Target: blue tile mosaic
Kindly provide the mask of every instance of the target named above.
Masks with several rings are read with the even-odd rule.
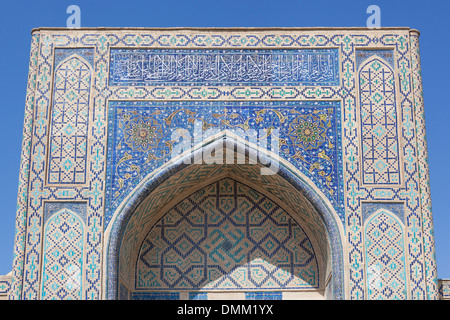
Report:
[[[400,221],[404,223],[404,204],[402,203],[377,202],[376,202],[363,202],[361,205],[363,221],[366,221],[370,215],[377,211],[381,209],[383,209],[387,210],[398,217]]]
[[[57,66],[64,60],[72,55],[76,55],[81,57],[84,58],[92,67],[94,64],[94,49],[90,48],[55,48],[54,57],[54,63],[55,67],[59,67]]]
[[[175,293],[155,292],[133,292],[131,293],[130,294],[130,300],[179,300],[179,293]]]
[[[88,136],[89,106],[91,94],[91,88],[92,70],[89,64],[80,59],[78,55],[74,55],[60,64],[55,69],[53,88],[53,93],[50,141],[50,149],[48,175],[48,183],[59,184],[78,184],[85,183],[86,179],[87,146]],[[72,53],[84,53],[88,52],[92,56],[92,50],[71,50]],[[64,57],[59,50],[56,54],[59,57]]]
[[[394,68],[394,54],[393,50],[387,49],[377,50],[363,49],[359,49],[361,50],[356,50],[355,57],[356,55],[356,69],[359,69],[360,65],[368,58],[369,58],[374,55],[376,55],[381,58],[385,61],[393,68]]]
[[[320,278],[315,249],[301,226],[288,214],[275,203],[255,190],[232,179],[222,179],[196,192],[175,206],[152,228],[143,241],[136,267],[135,289],[160,291],[171,290],[269,290],[275,288],[294,290],[320,287]],[[231,244],[224,248],[225,243]]]
[[[369,217],[364,226],[365,253],[366,271],[367,276],[366,281],[367,284],[368,298],[374,300],[403,300],[407,299],[407,287],[405,261],[405,255],[404,232],[402,224],[394,217],[390,211],[383,209]]]
[[[332,236],[331,245],[344,243],[346,250],[341,247],[333,251],[333,298],[368,299],[363,226],[362,203],[382,200],[403,203],[406,240],[405,257],[407,291],[405,296],[399,288],[395,295],[415,299],[435,299],[438,294],[437,277],[430,195],[418,32],[410,29],[396,29],[354,32],[346,29],[281,30],[275,34],[262,30],[241,30],[234,32],[219,30],[196,31],[174,30],[129,30],[125,32],[99,29],[75,32],[38,30],[33,32],[32,39],[18,199],[11,296],[15,299],[41,299],[42,270],[44,229],[44,202],[86,201],[87,205],[85,234],[82,282],[82,296],[88,299],[115,298],[118,292],[110,269],[106,280],[100,270],[118,256],[103,256],[104,245],[113,246],[118,233],[104,237],[108,219],[104,217],[106,201],[105,193],[121,183],[117,180],[106,187],[104,180],[111,150],[118,154],[118,150],[108,144],[108,101],[131,100],[173,101],[178,100],[226,101],[276,101],[276,110],[286,101],[340,101],[338,115],[342,117],[342,126],[337,129],[339,146],[342,138],[341,168],[343,172],[341,195],[345,210],[338,211],[342,220],[342,235],[336,225],[326,224]],[[252,78],[263,82],[246,83],[244,78],[253,62],[242,58],[255,49],[265,58],[272,47],[279,52],[308,52],[303,50],[335,50],[339,56],[335,67],[340,73],[334,85],[316,87],[315,76],[296,76],[294,71],[278,67],[292,67],[293,60],[273,59],[275,67]],[[85,118],[84,110],[71,106],[53,111],[53,100],[61,104],[74,100],[74,91],[62,90],[62,82],[58,84],[60,97],[53,96],[55,71],[77,50],[78,59],[74,60],[71,69],[85,72],[82,78],[87,79],[85,68],[75,66],[81,61],[92,67],[89,118],[91,122],[80,126],[78,133],[60,125],[63,121],[51,121],[67,111],[74,123]],[[202,58],[183,54],[169,57],[161,47],[195,50],[214,48],[218,53],[228,50],[228,57],[243,67],[242,72],[229,72],[225,78],[216,77],[222,63],[212,75],[195,69],[187,82],[178,82],[172,70],[188,71],[191,62],[200,62]],[[154,75],[154,64],[147,70],[141,69],[135,60],[128,65],[137,67],[133,72],[121,71],[126,82],[114,87],[109,83],[110,53],[114,48],[141,49],[145,52],[154,49],[163,60],[161,77],[154,82],[145,77]],[[140,140],[127,140],[129,149],[137,154],[153,144]],[[312,151],[318,145],[301,139],[301,133],[294,142],[303,150]],[[301,68],[324,75],[327,64],[314,63],[316,69]],[[399,259],[400,255],[390,257],[388,252],[373,259],[384,263],[390,259]],[[320,188],[328,185],[318,173],[313,182]],[[71,147],[76,139],[88,136],[87,144],[77,143],[78,149]],[[385,294],[375,293],[380,299],[393,297],[391,285]],[[369,254],[375,254],[385,247],[379,245],[371,248]],[[384,108],[382,117],[375,114],[373,106]],[[315,206],[324,206],[324,197],[316,197]],[[307,127],[298,120],[296,130],[315,129]],[[124,187],[132,187],[134,179],[123,180]],[[385,224],[379,222],[370,230],[385,229]],[[381,81],[389,90],[377,90],[376,85]],[[334,206],[340,208],[339,201],[331,200],[334,196],[326,195]],[[50,132],[64,132],[59,136],[49,137]],[[206,65],[215,59],[211,54],[205,61]],[[92,50],[94,55],[85,55],[82,50]],[[292,81],[292,86],[274,86]],[[153,159],[156,168],[164,162]],[[77,95],[81,103],[88,96]],[[66,224],[61,222],[60,227],[68,231]],[[253,117],[254,113],[248,112],[245,117]],[[118,168],[126,176],[126,168]],[[159,128],[150,124],[146,129]],[[259,60],[259,65],[271,65]],[[199,87],[189,87],[193,83],[198,83]],[[393,111],[392,101],[398,103]],[[75,80],[71,88],[77,88]],[[362,144],[361,137],[367,138]],[[224,243],[223,250],[229,247]]]
[[[282,292],[246,292],[245,294],[246,300],[282,300]]]
[[[189,295],[189,300],[207,300],[208,298],[207,293],[203,292],[190,292]]]
[[[106,181],[106,203],[105,226],[107,226],[115,210],[124,198],[147,174],[171,159],[171,154],[175,144],[172,134],[177,129],[187,130],[194,145],[194,135],[198,128],[195,124],[201,124],[201,129],[233,130],[237,133],[272,128],[279,129],[279,155],[294,165],[319,186],[321,186],[343,220],[343,196],[340,129],[340,102],[328,101],[314,102],[310,101],[298,102],[287,101],[281,102],[158,102],[150,101],[112,101],[108,104],[110,109],[109,118],[108,163]],[[272,149],[271,145],[267,142],[267,149]]]
[[[359,92],[361,112],[360,111],[361,122],[362,168],[362,179],[364,184],[374,184],[397,185],[401,182],[400,159],[398,133],[398,122],[395,81],[393,69],[382,59],[375,56],[366,61],[362,66],[359,72]]]
[[[141,49],[112,49],[111,54],[109,86],[123,85],[144,86],[189,85],[193,86],[246,85],[264,85],[268,86],[291,85],[339,85],[339,59],[338,50],[334,49],[269,50],[194,50],[172,49],[149,50]]]

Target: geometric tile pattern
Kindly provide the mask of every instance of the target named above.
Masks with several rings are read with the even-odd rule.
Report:
[[[146,85],[150,86],[167,85],[202,85],[207,86],[230,85],[299,85],[338,85],[339,79],[338,49],[296,50],[197,50],[167,49],[159,50],[115,49],[111,51],[110,74],[109,85]]]
[[[308,237],[299,225],[281,208],[262,194],[232,179],[223,179],[196,192],[171,209],[153,228],[146,237],[141,247],[136,268],[136,289],[156,291],[163,290],[265,290],[282,289],[287,290],[319,287],[319,272],[314,250]]]
[[[439,291],[440,299],[443,300],[450,300],[450,279],[440,279],[438,283],[439,285]]]
[[[410,295],[412,299],[426,299],[428,294],[426,286],[427,282],[422,271],[424,267],[423,254],[424,239],[421,232],[422,228],[421,208],[419,195],[422,189],[419,184],[416,144],[416,133],[412,103],[413,98],[411,68],[411,55],[408,42],[410,35],[417,33],[411,30],[404,34],[398,34],[393,38],[387,33],[380,37],[376,36],[368,37],[351,35],[344,37],[348,42],[341,46],[344,58],[342,64],[343,70],[347,70],[343,75],[343,87],[349,94],[343,97],[345,102],[347,119],[344,123],[344,130],[348,130],[344,135],[343,153],[349,155],[343,160],[347,176],[345,185],[351,190],[348,194],[346,212],[347,228],[349,247],[348,260],[350,267],[349,283],[350,287],[350,299],[366,299],[366,284],[364,262],[364,251],[361,247],[364,232],[361,217],[361,201],[384,200],[405,202],[405,234],[408,245],[407,250],[409,272],[407,281]],[[361,119],[358,113],[358,92],[357,85],[359,81],[354,59],[356,50],[376,47],[382,49],[394,45],[395,61],[395,81],[398,85],[397,98],[399,105],[399,124],[402,128],[399,132],[401,142],[399,152],[403,161],[401,165],[403,172],[400,185],[364,185],[361,172],[362,164],[360,160],[362,154],[360,136],[360,132],[355,125]],[[431,297],[437,297],[436,292],[429,291]]]
[[[404,205],[401,203],[378,202],[364,202],[361,204],[362,210],[362,214],[363,222],[364,222],[374,213],[380,209],[384,209],[389,211],[392,214],[396,216],[403,224],[405,220],[404,213]]]
[[[1,276],[0,279],[0,296],[8,294],[11,288],[11,277],[9,276],[10,277],[5,276]]]
[[[356,55],[356,69],[359,69],[360,65],[367,59],[374,55],[376,55],[381,58],[386,62],[393,68],[394,68],[394,54],[393,50],[388,49],[380,50],[376,50],[372,49],[370,50],[358,49],[360,50],[356,50],[355,57]]]
[[[427,291],[429,299],[437,299],[438,283],[434,237],[434,229],[433,225],[431,197],[429,173],[428,154],[426,136],[425,114],[424,107],[423,91],[419,44],[419,33],[412,33],[410,37],[411,50],[412,76],[412,82],[414,94],[414,107],[416,124],[418,132],[417,139],[418,166],[420,186],[420,198],[422,215],[421,216],[423,227],[424,248],[425,260],[425,271],[427,282]]]
[[[350,29],[270,30],[251,29],[229,30],[135,30],[109,29],[66,31],[42,29],[33,31],[27,89],[19,183],[11,299],[39,299],[42,270],[44,201],[87,201],[85,263],[90,267],[83,269],[84,297],[88,299],[101,299],[109,297],[102,285],[110,280],[103,278],[101,271],[109,257],[103,255],[102,245],[110,240],[104,237],[106,201],[104,184],[108,152],[108,137],[107,118],[110,100],[193,101],[229,101],[238,102],[263,101],[279,102],[296,101],[338,101],[342,110],[341,129],[338,140],[342,147],[343,188],[345,192],[343,213],[347,247],[345,261],[348,271],[343,278],[345,285],[345,299],[367,299],[364,239],[364,221],[362,217],[362,202],[395,201],[404,205],[404,230],[407,267],[408,297],[415,299],[436,299],[438,295],[436,264],[431,208],[426,139],[418,43],[419,32],[407,28],[393,28],[373,31],[365,31]],[[108,86],[110,54],[112,48],[153,49],[157,50],[170,48],[235,50],[248,49],[339,49],[339,84],[335,86],[282,85],[278,86],[193,86],[189,85],[155,86]],[[55,55],[58,49],[83,50],[93,50],[90,128],[86,165],[90,169],[86,185],[74,184],[69,186],[47,185],[50,180],[48,176],[52,109],[53,83],[58,59]],[[378,59],[385,60],[395,73],[400,168],[403,172],[397,184],[365,184],[362,172],[361,126],[360,121],[358,64],[368,60],[364,57],[359,58],[358,51],[367,49],[392,50],[393,62],[387,54],[377,54]]]
[[[113,267],[109,270],[117,270],[121,281],[131,288],[134,287],[134,270],[139,249],[143,240],[152,226],[156,223],[155,216],[159,216],[169,209],[163,209],[167,202],[183,194],[182,199],[193,193],[192,189],[197,189],[197,185],[205,181],[213,181],[227,177],[242,181],[256,189],[263,190],[274,197],[276,203],[285,204],[285,208],[290,208],[296,215],[297,222],[309,230],[311,236],[316,242],[314,247],[317,259],[322,262],[322,267],[325,268],[324,263],[330,259],[330,248],[333,252],[333,274],[341,274],[343,256],[340,251],[342,247],[337,229],[331,220],[337,221],[338,217],[326,215],[320,217],[310,199],[322,199],[316,195],[308,199],[290,184],[289,180],[284,179],[278,175],[260,176],[260,166],[252,165],[205,165],[190,166],[178,172],[171,171],[170,178],[158,184],[157,188],[147,195],[137,208],[132,210],[132,214],[127,223],[123,235],[114,237],[120,239],[120,249],[116,249],[109,252],[110,257],[119,256],[119,268]],[[336,293],[343,287],[343,279],[337,276],[334,280],[337,284],[335,288]],[[116,285],[111,285],[108,290],[115,291]],[[115,278],[115,274],[111,272],[108,277]],[[327,228],[322,219],[326,221]],[[331,244],[331,248],[326,247]]]
[[[205,292],[190,292],[189,295],[189,300],[207,300],[207,293]]]
[[[130,300],[179,300],[179,293],[163,292],[165,293],[159,292],[134,292],[130,294]]]
[[[54,59],[54,65],[57,66],[62,62],[72,55],[76,55],[83,58],[87,62],[92,66],[93,64],[94,66],[94,50],[91,48],[55,48]]]
[[[340,124],[339,118],[340,112],[339,104],[333,101],[275,102],[193,102],[111,101],[109,119],[108,163],[106,181],[106,206],[105,223],[107,227],[114,211],[128,193],[150,172],[171,159],[173,147],[179,142],[173,141],[173,131],[181,129],[187,130],[190,137],[193,137],[196,132],[195,122],[201,123],[202,128],[234,131],[250,135],[248,129],[260,129],[279,128],[279,155],[289,161],[322,188],[343,220],[343,190],[341,173],[339,140]],[[267,149],[273,149],[268,138]],[[202,132],[206,138],[206,129]],[[191,138],[190,145],[195,143]],[[259,132],[258,137],[264,136]]]
[[[31,38],[31,45],[29,67],[25,106],[23,132],[21,154],[18,189],[16,217],[13,259],[11,288],[9,296],[10,299],[19,299],[22,295],[22,284],[25,265],[23,261],[25,257],[26,234],[27,236],[26,225],[28,208],[27,191],[29,187],[28,180],[31,171],[30,166],[33,125],[33,113],[35,102],[35,93],[37,82],[36,76],[37,72],[40,35],[34,34]]]
[[[86,161],[87,137],[91,80],[91,72],[88,64],[76,56],[73,56],[59,65],[56,69],[55,75],[53,101],[48,176],[48,183],[69,184],[85,183],[86,179]]]
[[[84,224],[78,215],[67,209],[62,210],[52,215],[46,223],[44,229],[44,243],[42,276],[41,295],[41,299],[52,300],[78,300],[82,298],[82,278],[83,256],[84,228]]]
[[[371,59],[364,63],[359,72],[360,100],[361,112],[361,128],[362,158],[363,156],[362,168],[363,184],[400,184],[399,150],[397,128],[397,118],[394,74],[390,66],[383,60],[375,56],[375,58]]]
[[[282,300],[282,293],[280,292],[246,292],[245,297],[246,295],[246,300]]]
[[[407,296],[404,245],[404,235],[401,223],[388,211],[383,209],[372,215],[365,225],[365,239],[367,286],[368,299],[375,300],[405,300]]]

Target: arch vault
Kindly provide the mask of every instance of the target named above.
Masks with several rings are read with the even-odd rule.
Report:
[[[107,243],[105,254],[107,261],[104,276],[106,290],[105,294],[108,299],[132,298],[136,299],[155,298],[155,294],[174,294],[174,298],[187,297],[188,293],[197,297],[243,297],[238,289],[253,293],[268,292],[290,296],[296,299],[309,298],[344,299],[344,240],[342,223],[322,192],[298,170],[284,160],[266,149],[262,155],[261,149],[244,142],[230,132],[225,131],[205,141],[149,175],[136,187],[116,211],[105,234]],[[236,188],[246,189],[245,195],[252,193],[277,208],[280,219],[297,229],[297,235],[293,235],[293,229],[284,229],[284,233],[291,233],[286,239],[275,236],[266,230],[275,228],[257,224],[258,232],[264,232],[263,237],[273,239],[261,250],[261,243],[249,238],[249,221],[256,218],[254,210],[259,210],[253,201],[250,209],[239,207],[238,202],[246,198],[243,194],[228,194],[233,214],[247,215],[247,223],[243,222],[238,226],[237,220],[229,217],[220,206],[198,211],[206,221],[212,222],[210,215],[218,215],[225,224],[212,228],[212,223],[193,224],[191,219],[180,215],[180,207],[189,202],[192,208],[193,197],[216,190],[206,198],[215,202],[228,196],[219,192],[224,183]],[[187,164],[207,148],[218,150],[225,147],[224,156],[232,145],[233,150],[244,150],[246,162],[259,151],[257,164],[222,163],[218,164]],[[177,269],[175,279],[163,274],[162,251],[168,252],[167,239],[162,242],[148,240],[165,237],[157,234],[169,220],[173,222],[172,250],[176,241],[177,262],[182,264]],[[230,228],[230,222],[233,229],[227,234],[241,235],[245,244],[240,252],[242,258],[239,263],[229,264],[237,255],[229,248],[233,245],[227,237],[212,238],[214,233],[225,234],[223,227]],[[249,272],[244,278],[251,278],[251,274],[258,274],[254,261],[255,254],[267,264],[264,268],[264,281],[238,284],[233,278],[233,274]],[[193,225],[203,230],[200,237],[204,242],[215,241],[217,245],[205,244],[212,250],[198,249],[200,244],[185,234],[192,232]],[[195,249],[197,254],[205,258],[202,267],[179,262]],[[298,263],[301,255],[300,243],[302,239],[312,251],[307,264]],[[220,272],[210,266],[218,262],[211,258],[219,243],[222,256],[228,254],[228,260],[224,258],[219,267]],[[276,174],[261,175],[261,169],[276,161],[279,165]],[[295,269],[294,265],[306,267],[315,274],[310,282],[299,276],[305,270]],[[183,274],[194,268],[202,269],[190,278],[200,277],[202,281],[189,281]],[[289,281],[282,281],[274,276],[275,268],[278,274],[282,274],[298,284],[290,286]],[[277,213],[264,212],[265,221],[273,219]],[[189,229],[181,231],[180,220],[188,221]],[[277,243],[277,254],[269,253],[266,249]],[[296,244],[289,249],[279,244],[288,241]],[[173,267],[175,262],[166,260],[166,268]],[[152,249],[157,243],[166,243],[163,247]],[[288,258],[286,262],[278,253]],[[158,269],[157,275],[151,268]],[[161,255],[156,258],[157,251]]]

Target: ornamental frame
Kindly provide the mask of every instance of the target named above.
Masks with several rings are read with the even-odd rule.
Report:
[[[56,50],[59,48],[53,48],[53,61],[55,61],[54,66],[55,72],[59,65],[65,62],[74,57],[85,63],[88,67],[91,73],[90,86],[90,90],[92,90],[94,77],[95,75],[93,67],[90,62],[89,62],[81,56],[75,53],[70,55],[66,57],[58,63],[55,62]],[[45,186],[49,187],[53,185],[58,185],[58,183],[49,183],[49,164],[45,168],[45,174],[46,178],[44,182]],[[87,132],[86,136],[88,139],[90,129],[93,122],[90,118],[91,114],[88,110],[87,125]],[[86,178],[84,183],[67,183],[63,184],[69,188],[75,185],[86,185]],[[52,128],[51,124],[52,122],[52,110],[49,110],[48,123],[48,128]],[[88,141],[86,141],[86,159],[85,164],[89,163],[89,158],[90,154],[88,152]],[[93,101],[93,96],[91,93],[89,96],[88,109],[91,108]],[[53,93],[55,89],[55,81],[51,81],[51,85],[50,90]],[[47,146],[51,146],[51,131],[48,136]],[[52,94],[50,102],[52,106],[55,102],[54,94]],[[89,168],[86,164],[85,177],[87,177]],[[51,162],[50,161],[50,151],[47,155],[47,163]],[[82,49],[95,49],[93,48],[85,47],[87,48]],[[54,71],[52,76],[55,77]]]
[[[378,203],[371,202],[367,202],[363,201],[361,205],[366,205],[375,204],[379,207],[373,211],[366,216],[363,216],[363,225],[365,230],[369,220],[379,213],[385,211],[387,211],[389,214],[402,228],[403,235],[402,238],[404,246],[404,253],[403,251],[405,262],[404,268],[405,270],[405,283],[406,293],[407,299],[411,299],[410,292],[410,279],[406,276],[411,272],[409,268],[407,252],[406,248],[407,244],[407,238],[406,234],[405,221],[406,218],[403,214],[403,219],[402,219],[394,213],[385,205],[394,205],[400,207],[404,210],[404,205],[402,202],[392,201],[376,202]],[[363,243],[366,244],[366,232],[363,232]],[[367,269],[365,266],[364,270],[366,280],[368,276],[367,273]],[[365,290],[365,294],[369,296],[367,284]],[[364,265],[366,265],[366,257],[367,253],[365,253],[364,258]]]
[[[401,118],[401,109],[396,106],[401,106],[401,101],[398,94],[395,95],[396,109],[396,121],[397,125],[396,132],[397,133],[399,149],[401,149],[401,144],[402,142],[400,132],[401,125],[398,123]],[[393,184],[389,184],[389,186],[399,188],[403,186],[402,182],[404,175],[403,165],[402,167],[401,164],[404,163],[404,158],[403,154],[399,152],[398,156],[399,162],[399,174],[400,176],[399,183]],[[394,57],[394,65],[392,69],[394,76],[398,73],[397,69],[395,65],[395,61],[397,60],[395,47],[388,46],[381,49],[386,50],[392,50]],[[360,88],[359,81],[356,81],[356,100],[360,102]],[[370,188],[372,187],[376,188],[378,183],[364,183],[362,176],[361,176],[362,186]],[[358,68],[355,72],[357,74],[365,62],[366,62],[374,56],[370,56],[363,60]],[[379,47],[367,47],[358,50],[365,50],[363,51],[379,50]],[[361,119],[361,106],[358,108],[356,108],[357,115],[357,119]],[[395,93],[399,92],[399,86],[397,81],[394,82]],[[363,162],[363,155],[364,154],[360,153],[359,160],[362,165]],[[362,137],[362,131],[361,127],[358,128],[359,134],[358,132],[359,137]],[[358,78],[358,76],[355,77]]]

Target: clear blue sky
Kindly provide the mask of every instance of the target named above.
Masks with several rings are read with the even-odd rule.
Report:
[[[450,163],[450,106],[449,102],[450,84],[450,34],[448,30],[450,2],[430,0],[424,1],[375,1],[356,0],[352,1],[296,0],[162,0],[88,1],[40,0],[26,1],[18,0],[14,1],[2,1],[0,12],[0,33],[2,44],[0,52],[0,109],[0,139],[1,143],[0,172],[0,275],[8,273],[12,266],[13,247],[20,155],[30,44],[30,30],[37,27],[66,27],[66,8],[73,3],[81,7],[81,27],[298,27],[366,27],[366,7],[376,3],[381,9],[381,25],[386,27],[403,26],[417,29],[422,33],[420,38],[431,183],[434,225],[439,278],[450,278],[450,207],[446,201],[450,201],[450,172],[447,168]]]

